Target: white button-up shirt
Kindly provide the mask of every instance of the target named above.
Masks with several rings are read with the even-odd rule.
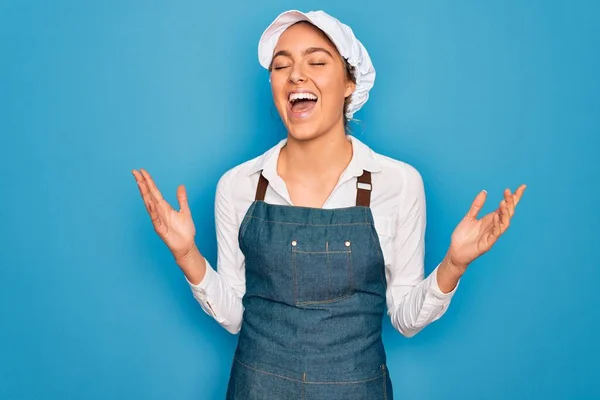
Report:
[[[448,293],[443,293],[437,284],[436,275],[438,266],[428,277],[424,278],[424,241],[426,221],[426,206],[423,182],[419,172],[408,164],[376,153],[355,137],[347,135],[353,146],[353,157],[323,207],[327,209],[350,207],[356,205],[356,180],[365,170],[370,171],[372,176],[371,209],[385,261],[387,287],[386,294],[387,312],[394,327],[406,337],[413,336],[430,323],[440,318],[445,312],[456,289]],[[249,207],[254,200],[260,171],[269,182],[264,202],[279,205],[293,205],[283,180],[277,173],[277,163],[280,150],[287,143],[285,139],[259,157],[243,163],[227,171],[218,182],[215,203],[216,230],[218,247],[217,270],[215,271],[208,262],[205,276],[199,284],[194,285],[189,282],[193,294],[203,309],[228,331],[235,334],[240,331],[244,309],[242,301],[245,291],[245,258],[239,247],[238,240],[239,227]]]

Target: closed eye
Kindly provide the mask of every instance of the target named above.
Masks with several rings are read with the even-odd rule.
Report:
[[[310,63],[310,65],[314,65],[323,66],[326,64],[324,63]]]

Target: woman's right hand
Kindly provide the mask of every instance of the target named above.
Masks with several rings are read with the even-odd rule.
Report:
[[[138,170],[133,170],[132,172],[137,182],[141,195],[154,227],[154,229],[170,250],[177,261],[178,260],[184,258],[194,250],[195,246],[195,228],[188,203],[187,196],[184,186],[180,185],[177,189],[177,197],[180,207],[180,211],[174,210],[163,197],[148,172],[143,169]]]

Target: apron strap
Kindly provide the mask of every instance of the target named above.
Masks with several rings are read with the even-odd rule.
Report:
[[[357,188],[356,205],[359,206],[369,207],[372,187],[371,182],[371,174],[369,171],[363,170],[363,174],[357,178]],[[269,183],[267,179],[263,176],[262,172],[261,172],[257,186],[255,197],[255,200],[265,201],[264,200],[267,188]]]
[[[255,199],[256,200],[264,201],[267,188],[269,183],[267,179],[263,176],[262,171],[261,172],[258,183],[256,192]]]
[[[370,200],[372,187],[371,182],[371,174],[369,171],[363,170],[363,174],[357,178],[357,188],[356,205],[359,206],[370,207]]]

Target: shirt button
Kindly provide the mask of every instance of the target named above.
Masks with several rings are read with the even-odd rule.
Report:
[[[297,245],[297,241],[295,240],[294,239],[291,243],[292,246],[296,246]]]
[[[346,241],[345,244],[346,247],[349,247],[351,243],[349,242],[351,241]]]

